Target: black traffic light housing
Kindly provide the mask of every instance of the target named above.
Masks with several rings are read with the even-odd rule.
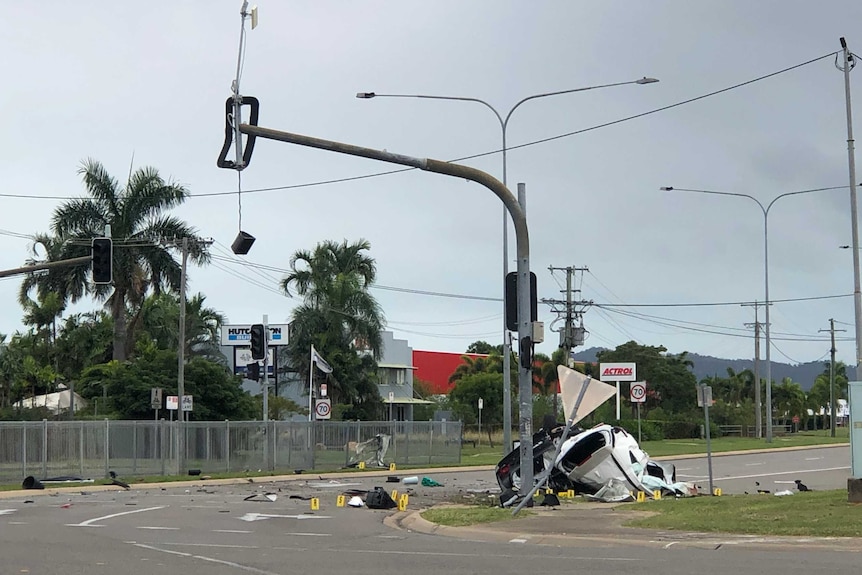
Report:
[[[105,237],[92,238],[91,250],[92,262],[92,279],[94,284],[103,285],[112,283],[112,239]]]
[[[255,381],[259,381],[260,377],[260,364],[256,361],[246,365],[247,372],[246,377],[247,379]]]
[[[505,314],[506,326],[509,331],[518,331],[517,276],[517,272],[510,272],[506,275],[505,282],[504,298],[505,300]],[[531,316],[531,322],[537,321],[537,278],[535,273],[530,272],[530,294]]]
[[[251,356],[253,360],[263,360],[266,356],[266,348],[267,346],[265,328],[263,324],[252,324],[250,331],[250,340]]]

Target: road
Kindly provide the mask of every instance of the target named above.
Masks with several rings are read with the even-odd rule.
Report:
[[[0,500],[0,551],[4,574],[26,573],[107,575],[146,574],[229,575],[250,574],[265,575],[352,573],[357,574],[438,575],[442,570],[451,573],[542,573],[588,569],[610,574],[629,574],[647,569],[669,575],[690,575],[695,564],[700,575],[724,575],[732,571],[773,575],[857,569],[859,556],[853,553],[806,549],[765,550],[725,547],[715,551],[677,546],[628,545],[624,540],[595,541],[575,540],[563,545],[539,546],[517,538],[496,542],[477,542],[393,529],[383,524],[390,511],[335,506],[338,495],[347,489],[364,489],[377,485],[404,490],[407,486],[384,483],[385,478],[342,477],[336,482],[314,478],[276,484],[208,485],[205,481],[191,486],[32,496],[27,492]],[[845,447],[786,453],[717,457],[713,467],[728,490],[743,489],[757,478],[761,484],[795,478],[801,472],[817,488],[841,487],[840,472],[814,470],[837,467],[849,456]],[[416,508],[456,494],[479,497],[495,487],[491,471],[428,473],[445,487],[413,486],[409,507]],[[683,473],[700,474],[700,459],[678,461]],[[310,497],[319,497],[319,509],[312,511]],[[760,458],[765,467],[752,473],[751,468]],[[275,502],[263,496],[266,492],[276,495]]]
[[[714,486],[729,494],[756,493],[758,489],[772,492],[795,488],[794,480],[799,479],[808,487],[815,490],[845,489],[850,471],[850,451],[848,446],[839,446],[789,451],[775,451],[767,453],[745,454],[713,457],[713,476]],[[698,458],[671,460],[676,466],[678,480],[696,483],[704,487],[708,487],[708,468],[706,456]]]

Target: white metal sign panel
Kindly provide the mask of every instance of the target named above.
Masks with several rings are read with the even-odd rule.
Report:
[[[221,337],[221,344],[230,346],[239,345],[249,345],[251,337],[251,324],[238,324],[234,325],[226,325],[222,326]],[[288,344],[288,334],[289,324],[269,324],[269,345],[274,346],[284,346]]]
[[[636,381],[636,363],[600,363],[600,381]]]
[[[321,420],[327,420],[331,418],[331,402],[329,398],[322,398],[316,400],[315,407],[315,411],[316,419]]]
[[[193,395],[184,395],[182,402],[182,411],[187,412],[193,412]]]
[[[632,382],[630,389],[630,401],[634,403],[646,403],[646,382]]]
[[[178,396],[172,396],[166,396],[166,409],[171,410],[178,410],[179,406],[179,400]]]

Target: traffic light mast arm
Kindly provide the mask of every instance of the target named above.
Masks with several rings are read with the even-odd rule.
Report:
[[[77,265],[91,263],[92,256],[82,256],[80,257],[57,261],[31,265],[7,270],[0,270],[0,278],[8,277],[31,272]]]

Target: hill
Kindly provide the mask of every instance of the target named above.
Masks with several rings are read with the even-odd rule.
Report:
[[[693,371],[698,381],[708,376],[726,376],[728,368],[732,368],[736,373],[745,369],[753,369],[754,365],[753,359],[728,359],[689,353],[688,357],[693,363]],[[818,362],[810,362],[796,365],[773,361],[771,367],[772,381],[779,382],[788,377],[800,384],[803,390],[808,391],[812,386],[816,377],[823,372],[828,363]],[[604,348],[593,347],[574,354],[575,361],[595,362],[597,353]],[[765,379],[765,361],[761,358],[760,367],[760,377]],[[851,368],[848,373],[852,372]]]

